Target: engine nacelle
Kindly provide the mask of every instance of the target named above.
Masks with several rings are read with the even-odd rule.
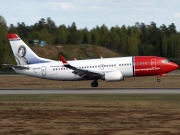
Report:
[[[119,71],[112,71],[114,72],[109,72],[105,73],[103,80],[104,79],[107,81],[120,81],[124,80],[122,73]]]

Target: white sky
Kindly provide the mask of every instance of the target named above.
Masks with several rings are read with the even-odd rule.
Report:
[[[87,27],[89,29],[95,28],[97,25],[100,26],[104,24],[110,28],[117,25],[121,27],[122,25],[129,26],[134,26],[136,22],[143,23],[149,25],[152,21],[156,23],[158,27],[164,23],[167,27],[172,23],[174,23],[176,27],[177,31],[180,31],[180,0],[0,0],[0,15],[4,17],[6,21],[8,26],[12,23],[12,24],[17,25],[18,22],[23,22],[27,25],[33,25],[37,22],[42,18],[47,19],[45,18],[49,17],[54,21],[57,26],[64,24],[64,25],[68,26],[75,22],[78,29]]]

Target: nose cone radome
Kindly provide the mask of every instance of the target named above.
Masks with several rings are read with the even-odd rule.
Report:
[[[170,65],[172,71],[178,68],[179,66],[175,63],[171,62]]]
[[[176,63],[170,62],[166,64],[165,67],[165,72],[168,73],[172,71],[173,71],[179,67]]]

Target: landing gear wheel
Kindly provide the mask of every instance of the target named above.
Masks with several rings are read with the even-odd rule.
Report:
[[[161,81],[158,77],[157,80],[158,83],[161,82]]]
[[[92,87],[98,87],[98,82],[97,81],[93,81],[91,84]]]

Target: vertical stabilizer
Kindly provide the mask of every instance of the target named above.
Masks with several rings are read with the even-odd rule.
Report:
[[[17,65],[24,65],[33,64],[40,63],[49,62],[53,60],[44,59],[37,56],[17,35],[13,33],[9,34],[8,33],[8,38],[12,49],[13,51],[14,56],[17,63]]]

